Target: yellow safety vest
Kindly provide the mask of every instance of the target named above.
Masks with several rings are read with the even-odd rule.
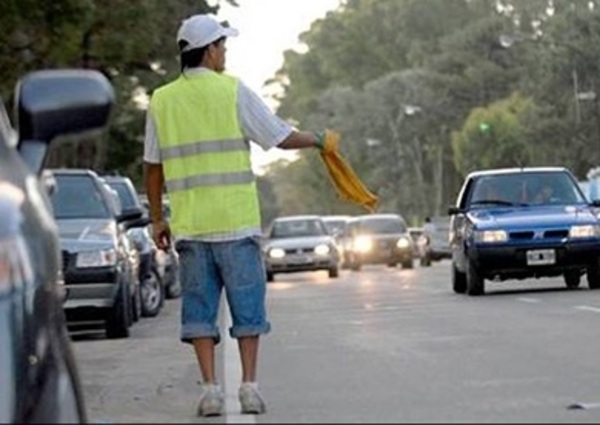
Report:
[[[153,93],[150,104],[150,110],[154,119],[164,173],[167,192],[171,207],[171,231],[178,236],[197,236],[221,234],[260,228],[260,212],[255,177],[252,171],[249,145],[241,133],[237,113],[237,80],[230,76],[209,71],[193,75],[181,76],[176,80],[158,89]]]

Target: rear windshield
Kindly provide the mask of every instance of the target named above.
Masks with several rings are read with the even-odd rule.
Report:
[[[80,219],[84,218],[99,219],[111,217],[109,208],[99,188],[95,183],[93,177],[85,175],[55,175],[56,187],[51,196],[51,200],[55,218],[60,219]]]
[[[137,204],[136,199],[130,190],[129,186],[123,182],[108,182],[109,186],[116,191],[119,197],[123,209],[137,208]]]

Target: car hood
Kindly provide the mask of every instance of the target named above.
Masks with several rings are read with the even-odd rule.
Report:
[[[62,248],[70,251],[74,251],[98,248],[113,247],[116,245],[117,231],[117,226],[114,220],[106,219],[59,219],[57,222],[59,228],[59,232]]]
[[[286,238],[276,239],[270,239],[266,241],[265,246],[266,249],[277,248],[286,249],[305,248],[314,247],[320,244],[330,244],[334,242],[331,236],[311,236],[309,237]]]
[[[471,210],[468,214],[469,219],[475,224],[478,229],[514,228],[549,227],[553,227],[580,224],[596,224],[597,220],[590,207],[583,205],[562,205],[558,206],[532,206],[513,208],[501,208],[481,209]]]

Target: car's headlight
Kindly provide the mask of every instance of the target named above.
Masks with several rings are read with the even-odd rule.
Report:
[[[508,235],[506,231],[502,230],[486,230],[484,231],[475,231],[474,233],[475,241],[485,243],[493,243],[506,242],[508,239]]]
[[[354,250],[358,252],[368,252],[372,249],[373,245],[373,240],[369,237],[364,236],[360,236],[355,239],[354,244]]]
[[[285,252],[283,249],[279,248],[274,248],[269,250],[269,257],[277,259],[278,258],[282,258],[285,256]]]
[[[330,252],[330,248],[328,245],[324,244],[319,244],[321,245],[316,246],[314,250],[314,252],[318,255],[328,255]]]
[[[600,227],[597,225],[577,225],[571,227],[569,231],[569,238],[592,238],[600,236]]]
[[[117,253],[115,249],[106,249],[108,250],[90,251],[78,252],[76,259],[76,267],[81,268],[98,267],[113,266],[117,264]]]
[[[404,249],[410,247],[410,241],[406,238],[403,237],[399,239],[396,244],[398,248]]]

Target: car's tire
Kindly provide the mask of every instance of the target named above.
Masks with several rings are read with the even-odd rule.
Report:
[[[269,282],[273,282],[274,280],[274,273],[270,272],[267,272],[266,275],[266,281]]]
[[[579,287],[580,286],[581,278],[581,274],[579,270],[571,270],[566,272],[565,272],[563,276],[567,288],[571,289],[575,289]]]
[[[165,289],[161,281],[160,281],[153,272],[151,276],[141,283],[142,291],[142,317],[155,317],[160,312],[164,302],[165,293]]]
[[[386,264],[388,265],[387,266],[390,268],[394,268],[398,265],[397,264],[396,262],[390,262]]]
[[[135,292],[131,299],[132,300],[131,305],[131,317],[133,323],[138,322],[142,316],[142,307],[141,288],[141,284],[138,283],[135,287]]]
[[[337,278],[339,275],[339,270],[338,266],[334,266],[328,269],[328,274],[329,278]]]
[[[484,279],[481,275],[472,261],[468,260],[467,263],[466,284],[467,294],[471,296],[476,296],[483,295],[485,291]]]
[[[420,266],[425,267],[430,267],[431,265],[431,259],[429,255],[426,255],[420,258]]]
[[[105,325],[106,336],[111,339],[120,338],[125,338],[129,337],[130,317],[129,319],[130,309],[129,305],[130,297],[127,283],[120,282],[119,288],[115,302],[109,310]]]
[[[414,267],[414,263],[412,258],[410,259],[405,261],[401,263],[403,269],[413,269]]]
[[[596,289],[600,289],[600,259],[597,259],[591,263],[587,268],[587,280],[589,289],[595,290]]]
[[[467,285],[466,274],[459,271],[454,263],[452,263],[452,283],[454,292],[458,294],[464,294],[467,289]]]

